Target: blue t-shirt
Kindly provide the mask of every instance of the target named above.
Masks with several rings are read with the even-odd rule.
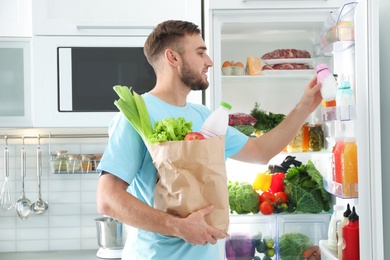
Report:
[[[98,167],[99,172],[105,171],[115,175],[130,184],[128,191],[136,197],[151,206],[153,206],[154,194],[154,189],[157,179],[157,171],[153,164],[151,157],[143,141],[136,131],[122,113],[118,113],[110,124],[109,131],[109,139],[108,143]],[[129,227],[128,228],[128,238],[123,253],[122,259],[153,259],[164,260],[169,259],[173,260],[178,259],[218,259],[218,246],[206,245],[208,246],[192,246],[180,238],[164,236],[159,234]],[[199,131],[203,122],[211,112],[206,106],[197,104],[188,103],[183,107],[179,107],[168,104],[150,94],[147,93],[142,95],[148,110],[152,125],[157,121],[165,118],[174,117],[174,118],[183,117],[188,121],[192,121],[192,131]],[[249,138],[232,127],[229,127],[225,137],[226,142],[225,151],[225,159],[240,151]]]

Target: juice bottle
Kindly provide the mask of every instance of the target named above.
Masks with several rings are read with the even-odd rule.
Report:
[[[343,192],[345,197],[357,196],[355,186],[358,182],[358,176],[357,153],[357,146],[354,138],[350,137],[344,139],[344,147],[341,155],[342,175]]]
[[[309,139],[310,141],[309,134],[309,125],[310,124],[306,123],[302,126],[302,149],[304,152],[309,151]]]
[[[344,142],[343,138],[338,137],[337,139],[336,137],[336,142],[333,148],[332,153],[332,171],[333,181],[341,184],[342,182],[342,173],[341,154],[344,147]]]

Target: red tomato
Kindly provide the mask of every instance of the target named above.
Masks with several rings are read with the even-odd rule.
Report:
[[[288,195],[284,192],[283,191],[275,193],[275,203],[278,204],[286,203],[288,200]]]
[[[191,132],[187,134],[184,139],[185,141],[196,140],[203,140],[206,138],[203,136],[204,135],[198,132]]]
[[[273,213],[274,212],[274,208],[273,207],[272,202],[268,201],[264,201],[260,204],[259,208],[260,212],[265,215],[268,215]]]
[[[265,201],[274,202],[275,198],[273,194],[271,192],[265,191],[267,192],[263,192],[260,196],[260,203]]]

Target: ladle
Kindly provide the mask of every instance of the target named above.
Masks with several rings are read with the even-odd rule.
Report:
[[[12,203],[11,195],[10,194],[8,181],[9,175],[9,153],[8,148],[7,135],[3,138],[5,138],[6,145],[4,149],[4,168],[5,178],[0,197],[0,203],[3,209],[7,211],[8,211],[14,206]]]
[[[21,167],[22,187],[22,197],[17,201],[16,206],[16,210],[19,217],[24,220],[27,219],[31,211],[30,209],[31,205],[31,201],[25,196],[24,183],[25,178],[26,174],[26,153],[24,145],[24,137],[22,137],[23,143],[23,145],[21,149]]]
[[[40,136],[38,135],[37,159],[37,169],[38,189],[38,197],[37,201],[32,204],[31,207],[31,211],[36,214],[44,214],[48,208],[48,206],[47,202],[43,201],[41,197],[41,185],[42,165],[42,154],[40,148]]]

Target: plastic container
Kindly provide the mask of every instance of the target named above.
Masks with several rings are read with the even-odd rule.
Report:
[[[216,136],[221,136],[225,135],[228,128],[229,116],[230,111],[232,106],[229,104],[225,102],[221,102],[219,107],[213,112],[210,114],[203,124],[200,131],[205,137],[206,138],[210,138]]]
[[[342,250],[342,259],[345,260],[358,260],[360,259],[359,246],[359,216],[356,214],[355,207],[352,208],[352,213],[349,215],[348,220],[348,224],[343,227],[342,230],[343,245]]]
[[[317,78],[317,83],[321,82],[322,83],[321,92],[323,100],[326,102],[337,99],[336,98],[337,92],[338,89],[336,80],[332,73],[330,71],[327,64],[320,64],[316,66]]]
[[[232,259],[227,257],[229,253],[226,250],[235,252],[236,259],[243,259],[245,258],[243,256],[240,258],[239,252],[245,247],[244,243],[253,242],[255,246],[254,255],[263,259],[267,254],[267,249],[269,255],[276,254],[270,258],[273,259],[278,259],[277,257],[276,216],[272,215],[267,216],[261,215],[244,216],[236,215],[230,215],[230,220],[229,233],[230,237],[225,240],[225,248],[224,246],[225,254],[225,259]],[[271,242],[269,248],[265,246],[264,239],[270,238],[269,242],[274,241],[273,246]],[[263,247],[263,251],[259,249]],[[231,238],[234,241],[230,241]]]
[[[350,137],[344,139],[344,147],[341,156],[342,174],[342,178],[343,192],[345,197],[352,197],[356,196],[356,192],[355,187],[358,182],[358,176],[357,153],[357,146],[354,138]]]
[[[349,81],[341,81],[339,85],[336,97],[336,104],[338,112],[338,119],[341,121],[347,121],[355,119],[355,96]]]
[[[338,183],[342,183],[342,173],[341,154],[342,153],[344,146],[344,139],[340,137],[338,137],[337,139],[336,137],[336,142],[332,150],[332,175],[333,181]]]
[[[337,224],[337,256],[339,260],[343,259],[342,258],[342,246],[343,248],[342,229],[343,227],[348,224],[349,219],[348,218],[351,213],[350,205],[348,203],[346,211],[344,211],[342,220]]]
[[[327,242],[328,244],[328,248],[334,252],[338,251],[337,250],[337,228],[338,224],[343,218],[343,213],[344,207],[341,205],[335,205],[334,204],[333,209],[334,210],[329,224],[328,231],[328,238]]]

